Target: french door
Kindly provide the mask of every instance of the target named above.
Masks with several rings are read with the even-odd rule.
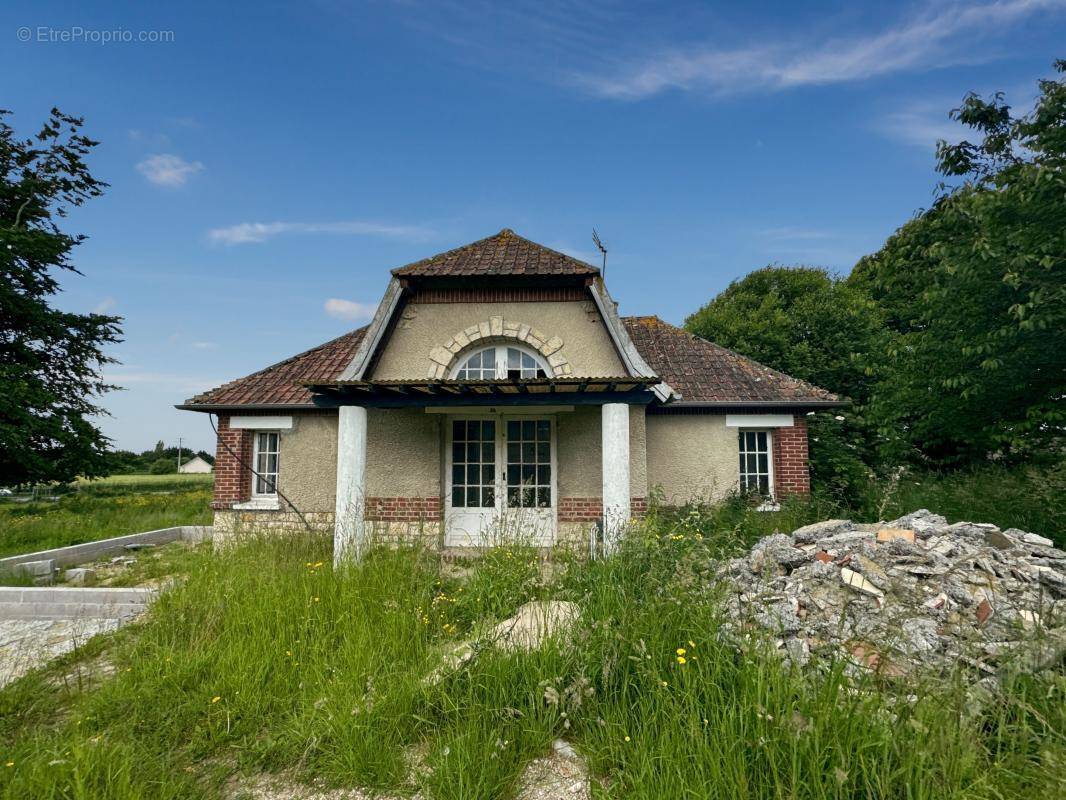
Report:
[[[455,417],[448,419],[445,513],[445,543],[449,546],[486,546],[513,540],[549,546],[554,540],[556,515],[555,422],[548,417],[487,415]]]

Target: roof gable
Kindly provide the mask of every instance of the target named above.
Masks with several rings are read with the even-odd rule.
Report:
[[[565,276],[590,278],[599,275],[599,269],[577,259],[517,235],[513,230],[505,228],[496,234],[393,270],[392,274],[399,278],[421,278],[514,276],[556,277]]]
[[[804,381],[787,375],[665,322],[655,316],[622,317],[624,325],[637,348],[654,371],[679,394],[681,403],[713,403],[730,404],[760,403],[819,404],[839,403],[838,396]]]

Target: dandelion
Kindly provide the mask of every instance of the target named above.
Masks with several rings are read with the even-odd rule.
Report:
[[[220,701],[222,697],[218,696],[214,696],[211,700],[211,703],[214,704]]]
[[[6,767],[10,768],[14,766],[15,762],[13,761],[7,761],[5,765]]]
[[[687,659],[683,656],[678,656],[677,658],[677,662],[679,665],[683,665],[687,663]]]
[[[313,602],[317,602],[316,603],[320,601],[320,598],[316,596],[317,597],[313,597]]]
[[[688,643],[689,648],[690,648],[694,649],[696,645],[695,644],[692,640],[688,640],[687,645]]]
[[[677,648],[676,653],[678,656],[682,656],[686,655],[686,651],[685,648]]]
[[[624,737],[624,741],[627,742],[627,743],[631,741],[631,739],[629,735],[627,735]]]

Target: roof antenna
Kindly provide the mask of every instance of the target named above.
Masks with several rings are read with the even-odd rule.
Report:
[[[608,251],[606,247],[602,242],[595,228],[593,228],[592,235],[592,240],[603,256],[601,275],[605,280],[606,272],[607,255]]]

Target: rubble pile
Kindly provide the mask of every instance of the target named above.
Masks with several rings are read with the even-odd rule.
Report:
[[[829,520],[761,539],[746,556],[723,563],[717,576],[732,583],[726,606],[731,631],[739,634],[756,626],[770,632],[785,659],[803,665],[815,657],[846,654],[854,670],[874,670],[889,675],[904,675],[920,667],[949,668],[962,663],[991,678],[1013,658],[1025,657],[1030,668],[1061,658],[1066,642],[1066,554],[1045,537],[1013,528],[1002,530],[991,524],[964,522],[952,524],[924,508],[888,523],[860,524],[845,520]]]

